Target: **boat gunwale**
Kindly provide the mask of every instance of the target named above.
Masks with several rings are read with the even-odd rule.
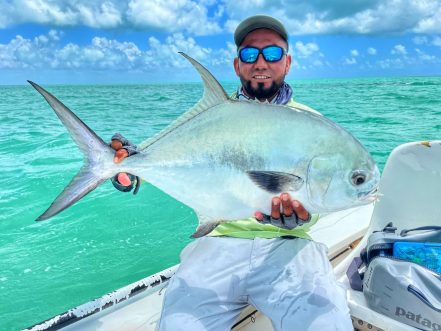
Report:
[[[146,290],[155,288],[168,282],[170,278],[174,275],[179,265],[175,265],[128,285],[113,291],[102,296],[70,309],[65,312],[33,325],[23,330],[24,331],[49,331],[58,330],[93,315],[115,306],[146,291]]]

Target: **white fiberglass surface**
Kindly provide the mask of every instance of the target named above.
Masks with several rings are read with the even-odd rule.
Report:
[[[400,145],[391,153],[384,169],[380,183],[380,197],[375,206],[368,234],[375,230],[381,230],[387,223],[391,222],[399,229],[412,228],[429,225],[441,225],[441,141],[433,141],[431,142],[417,142]]]

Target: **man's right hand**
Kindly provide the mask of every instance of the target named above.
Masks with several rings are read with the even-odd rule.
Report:
[[[136,154],[136,146],[132,144],[124,137],[117,133],[113,135],[110,146],[116,151],[114,157],[113,161],[116,163],[120,163],[127,157],[131,155]],[[134,193],[135,195],[139,188],[140,180],[138,177],[127,173],[121,172],[111,179],[114,187],[121,191],[126,192],[130,192],[133,188],[136,182],[136,187]]]

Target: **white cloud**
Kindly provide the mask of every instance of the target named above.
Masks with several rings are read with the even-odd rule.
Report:
[[[441,6],[440,1],[429,1],[425,2],[426,8],[426,15],[419,20],[417,26],[413,30],[413,32],[420,33],[441,33]]]
[[[426,65],[430,64],[432,67],[434,63],[437,65],[441,64],[441,59],[434,55],[428,54],[424,51],[416,47],[415,49],[416,56],[410,55],[406,52],[407,55],[398,57],[383,59],[376,62],[376,66],[377,66],[383,69],[402,69],[410,67],[416,68],[422,65]]]
[[[120,29],[119,28],[160,30],[171,32],[183,32],[195,35],[208,35],[233,31],[242,19],[254,14],[263,13],[277,17],[284,22],[291,35],[340,33],[365,34],[402,33],[408,32],[419,33],[441,33],[441,0],[358,0],[349,2],[341,0],[332,1],[310,0],[300,0],[288,3],[284,0],[251,0],[247,1],[227,0],[217,1],[209,0],[55,0],[13,0],[0,2],[0,28],[26,23],[37,23],[54,27],[75,26],[87,26],[95,28]]]
[[[432,45],[436,46],[441,47],[441,37],[437,37],[439,36],[435,37],[432,41]]]
[[[352,57],[356,57],[360,55],[359,54],[358,50],[354,49],[350,51],[350,53]]]
[[[370,55],[375,55],[377,54],[377,50],[375,48],[371,47],[370,46],[367,50],[367,53]]]
[[[142,0],[131,0],[128,4],[127,17],[128,21],[134,26],[138,28],[151,28],[175,32],[180,31],[186,31],[196,35],[205,35],[219,33],[221,29],[217,22],[213,19],[209,19],[207,15],[208,11],[204,4],[189,0],[152,0],[148,1]]]
[[[417,36],[413,38],[412,39],[413,43],[415,43],[417,45],[423,45],[428,43],[428,38],[425,36]]]
[[[290,47],[292,54],[292,64],[293,68],[300,69],[305,71],[311,68],[324,66],[323,60],[324,56],[320,51],[320,48],[318,44],[312,42],[306,43],[301,42],[303,41],[298,41]]]
[[[129,42],[123,42],[101,37],[94,37],[89,44],[80,46],[74,43],[69,43],[63,46],[61,44],[62,33],[52,29],[48,34],[38,36],[31,40],[18,36],[6,44],[0,44],[0,69],[29,68],[78,69],[137,71],[147,71],[157,68],[181,68],[190,66],[188,62],[177,52],[182,51],[206,65],[214,66],[231,65],[236,52],[235,45],[231,43],[227,43],[225,48],[215,50],[199,46],[192,37],[186,37],[181,33],[176,33],[169,36],[163,42],[151,36],[148,40],[148,47],[147,51],[141,51],[136,44]]]
[[[324,63],[320,60],[317,59],[313,61],[312,64],[312,65],[316,67],[320,67],[324,66]]]
[[[0,28],[25,23],[35,23],[58,27],[71,26],[86,26],[94,28],[120,28],[161,30],[169,32],[187,32],[197,35],[218,34],[221,30],[218,20],[223,16],[223,5],[217,5],[213,1],[201,0],[128,0],[124,1],[110,0],[101,1],[97,0],[61,0],[57,1],[47,0],[30,1],[22,0],[13,0],[8,3],[4,1],[0,2]],[[216,5],[215,12],[214,17],[208,17],[209,8]]]
[[[418,55],[419,59],[423,61],[430,62],[435,62],[437,61],[437,57],[432,55],[427,54],[423,51],[417,48],[415,50]]]
[[[81,47],[75,44],[70,43],[61,48],[56,49],[51,60],[51,67],[57,69],[85,68],[102,70],[106,69],[117,70],[136,70],[140,65],[142,53],[135,44],[128,42],[121,42],[104,38],[94,37],[89,45]],[[37,51],[44,51],[44,48]]]
[[[215,51],[216,55],[217,56],[212,59],[211,60],[211,64],[214,65],[226,65],[224,64],[231,66],[233,62],[233,60],[237,55],[236,45],[235,44],[231,42],[227,42],[226,49],[222,48],[222,49]]]
[[[176,33],[166,38],[165,42],[162,43],[154,37],[150,37],[148,41],[149,49],[145,52],[144,61],[144,65],[149,68],[160,68],[164,67],[173,68],[177,68],[190,67],[190,63],[177,53],[181,51],[187,54],[207,66],[222,66],[226,65],[231,66],[236,55],[236,46],[232,43],[228,42],[225,48],[216,49],[216,50],[199,46],[193,38],[187,37],[180,33]]]
[[[7,44],[0,44],[0,68],[14,69],[17,68],[24,68],[43,67],[50,66],[53,58],[53,50],[56,46],[62,34],[62,33],[51,29],[47,35],[40,35],[31,40],[18,35]]]
[[[435,0],[430,1],[424,0],[359,0],[350,2],[341,0],[331,1],[309,0],[299,0],[288,4],[283,0],[240,1],[234,0],[226,0],[225,8],[229,16],[226,26],[231,33],[243,18],[260,13],[265,13],[278,18],[286,24],[288,30],[292,35],[341,33],[366,34],[401,33],[409,32],[426,33],[441,32],[441,0]]]
[[[345,64],[349,65],[353,65],[357,64],[357,60],[354,58],[345,58],[344,61]]]
[[[123,10],[124,6],[119,5],[117,1],[99,1],[95,0],[89,1],[80,0],[75,2],[66,0],[56,2],[48,0],[30,1],[14,0],[7,4],[3,2],[0,6],[0,11],[4,15],[0,14],[0,27],[23,23],[35,23],[44,24],[52,26],[71,26],[84,25],[97,28],[111,28],[123,24]]]
[[[78,10],[78,15],[84,25],[92,27],[103,28],[110,28],[121,25],[123,20],[122,13],[118,9],[115,4],[108,1],[92,8],[88,3],[79,4],[77,8]]]
[[[397,58],[393,59],[387,59],[378,61],[377,64],[381,69],[399,69],[403,68],[404,64],[404,63],[401,58]]]
[[[407,51],[404,45],[398,44],[399,45],[395,45],[393,49],[391,50],[391,54],[398,55],[406,55],[407,53]]]
[[[162,43],[154,37],[150,37],[148,41],[149,49],[146,53],[144,59],[146,67],[159,67],[163,66],[170,67],[176,67],[180,68],[185,67],[189,64],[178,52],[181,51],[187,54],[201,62],[206,63],[206,61],[212,51],[211,49],[198,46],[193,38],[185,38],[182,33],[177,33],[167,37],[165,43]]]
[[[294,46],[294,52],[296,57],[305,58],[307,58],[316,53],[319,51],[319,46],[315,43],[308,43],[304,44],[303,42],[299,41],[297,41]]]

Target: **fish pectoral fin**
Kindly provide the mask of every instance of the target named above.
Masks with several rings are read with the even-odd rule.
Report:
[[[283,172],[269,171],[247,171],[247,174],[252,181],[260,188],[271,193],[277,193],[293,191],[298,191],[305,181],[300,177],[293,174]]]
[[[208,234],[214,230],[221,222],[222,221],[218,221],[214,222],[202,224],[199,224],[199,225],[196,230],[190,237],[191,238],[199,238],[204,236]]]

